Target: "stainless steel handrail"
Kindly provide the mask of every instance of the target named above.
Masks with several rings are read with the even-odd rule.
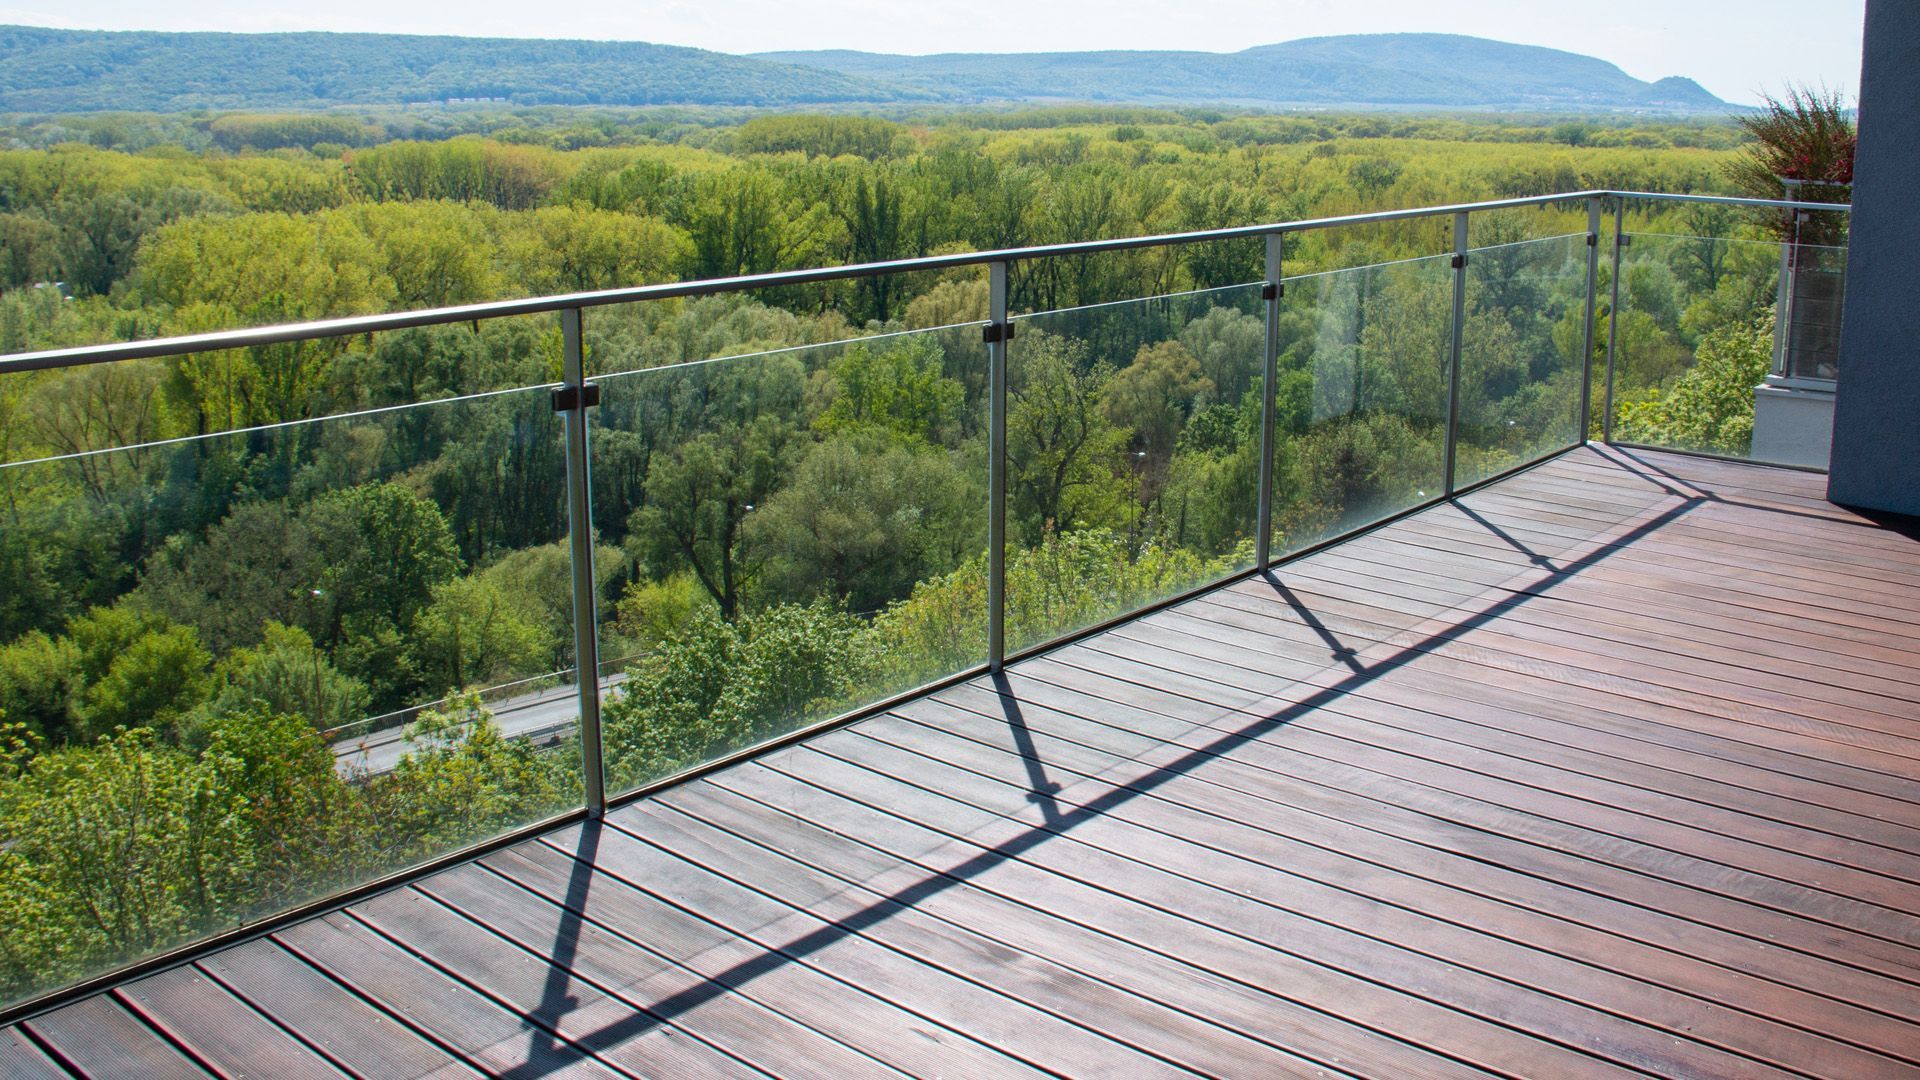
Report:
[[[646,301],[703,296],[1053,257],[1122,251],[1290,233],[1604,198],[1715,203],[1761,208],[1808,208],[1809,203],[1717,196],[1592,190],[1568,193],[1339,216],[1220,229],[922,257],[903,260],[641,286],[361,316],[14,354],[0,357],[0,373],[50,369],[352,335]],[[1849,204],[1820,204],[1823,210],[1850,211]]]

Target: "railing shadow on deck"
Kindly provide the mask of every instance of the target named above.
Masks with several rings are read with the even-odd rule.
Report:
[[[1155,790],[1169,782],[1332,703],[1493,621],[1711,501],[1710,495],[1683,493],[1658,485],[1683,500],[1583,556],[1558,567],[1543,565],[1544,579],[1526,591],[1513,592],[1382,659],[1363,665],[1280,579],[1277,569],[1260,575],[1292,609],[1327,641],[1352,672],[1337,683],[1189,751],[1171,762],[1064,812],[1054,798],[1061,786],[1045,778],[1044,766],[1026,729],[1021,704],[1003,674],[990,677],[1033,785],[1028,798],[1041,808],[1042,822],[953,866],[893,892],[857,911],[707,978],[695,986],[648,1004],[644,1011],[576,1039],[591,1046],[613,1046],[731,992],[765,974],[801,960],[947,890]],[[555,959],[573,955],[581,928],[593,920],[585,905],[601,828],[624,830],[614,821],[597,819],[584,823],[573,856],[578,861],[560,930],[551,954]],[[527,1080],[554,1072],[554,1049],[545,1032],[557,1026],[558,1009],[571,1002],[559,964],[539,1009],[522,1017],[537,1032],[528,1062],[502,1075]],[[646,885],[602,871],[642,892]]]

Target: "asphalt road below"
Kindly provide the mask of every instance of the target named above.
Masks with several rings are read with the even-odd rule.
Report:
[[[560,738],[571,732],[577,723],[579,714],[576,688],[570,684],[488,703],[494,722],[507,738],[527,738],[539,744]],[[344,775],[359,774],[381,774],[392,770],[414,746],[403,738],[404,725],[333,743],[337,770]],[[624,672],[602,678],[602,694],[624,680]]]

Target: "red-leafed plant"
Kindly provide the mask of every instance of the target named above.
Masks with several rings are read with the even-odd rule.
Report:
[[[1783,100],[1767,95],[1762,110],[1739,118],[1739,123],[1754,137],[1746,151],[1726,168],[1729,180],[1746,196],[1771,199],[1789,198],[1809,202],[1847,202],[1850,197],[1857,129],[1840,93],[1810,88],[1789,88]],[[1795,239],[1791,214],[1768,215],[1768,225],[1783,239]],[[1835,214],[1815,214],[1811,218],[1834,218]],[[1803,227],[1798,239],[1808,242]],[[1791,185],[1782,181],[1804,181]]]

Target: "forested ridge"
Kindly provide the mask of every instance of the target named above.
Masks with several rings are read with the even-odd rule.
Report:
[[[0,25],[0,109],[57,111],[312,108],[346,104],[396,104],[476,99],[532,104],[724,104],[774,106],[821,102],[881,102],[928,96],[875,81],[699,49],[638,42],[497,39],[383,34],[88,31]]]
[[[963,94],[982,100],[1027,99],[1114,101],[1252,102],[1299,105],[1537,108],[1726,114],[1732,108],[1684,76],[1643,83],[1603,60],[1557,50],[1448,34],[1366,34],[1303,39],[1224,53],[1155,51],[945,54],[908,56],[838,50],[764,53],[759,58],[883,81],[928,93]]]
[[[1333,106],[1399,106],[1725,114],[1731,108],[1685,77],[1643,83],[1603,60],[1555,50],[1455,35],[1383,34],[1300,40],[1224,54],[1156,51],[1023,53],[1012,38],[1009,53],[912,57],[846,52],[771,54],[751,57],[649,43],[333,33],[183,33],[68,30],[0,25],[0,109],[69,112],[108,110],[278,109],[481,100],[519,104],[624,105],[685,104],[775,106],[830,103],[1045,101],[1177,102]]]
[[[501,736],[481,695],[560,685],[573,663],[563,452],[547,389],[561,373],[558,320],[528,317],[0,377],[0,985],[17,997],[436,855],[578,802],[578,743],[543,748]],[[0,155],[0,353],[547,293],[1595,188],[1716,191],[1738,133],[1720,126],[1078,110],[947,115],[927,123],[844,116],[638,117],[529,111],[417,119],[402,139],[379,116],[15,117]],[[622,790],[982,660],[985,648],[986,274],[974,268],[586,311],[587,368],[603,389],[591,423],[602,654],[628,673],[605,707],[610,785]],[[1028,262],[1015,267],[1008,429],[1008,645],[1029,645],[1250,565],[1259,447],[1263,318],[1260,244],[1237,241]],[[1279,379],[1274,550],[1285,551],[1418,501],[1438,485],[1451,288],[1450,223],[1435,219],[1311,233],[1288,240]],[[1686,207],[1649,219],[1625,267],[1620,324],[1626,423],[1742,446],[1735,385],[1762,364],[1777,247],[1729,211]],[[1461,475],[1484,475],[1573,438],[1584,321],[1585,210],[1573,204],[1475,218]],[[400,709],[410,749],[396,770],[356,775],[337,770],[333,747]]]

